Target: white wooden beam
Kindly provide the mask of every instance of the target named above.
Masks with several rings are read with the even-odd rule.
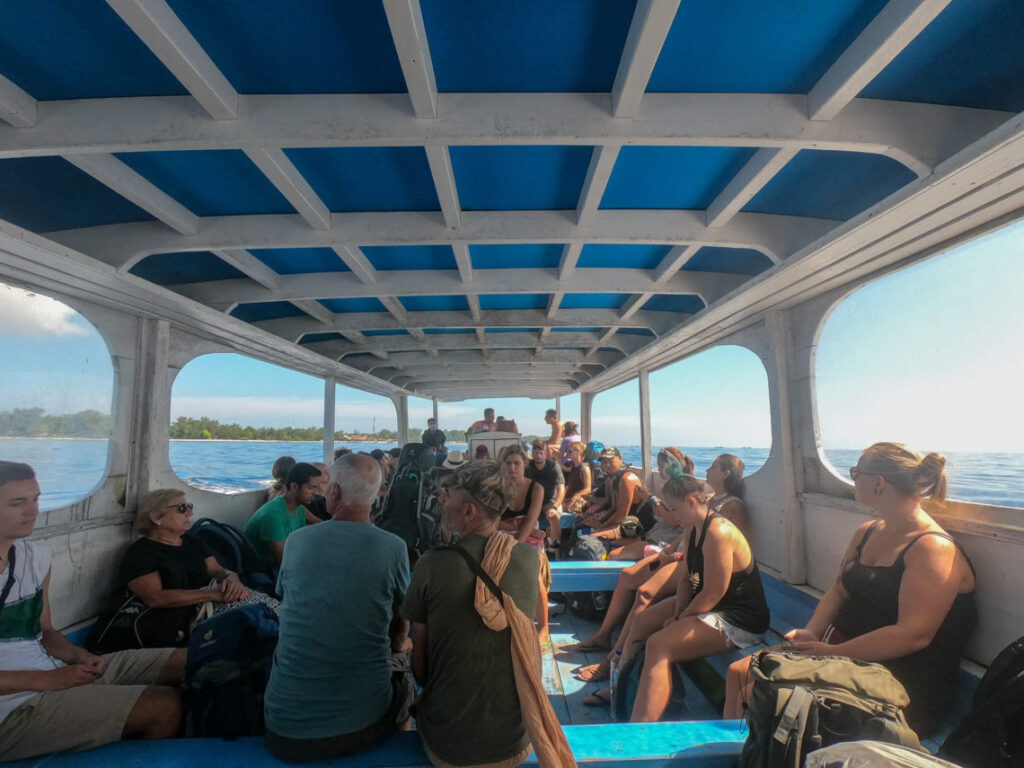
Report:
[[[80,170],[88,174],[167,225],[182,235],[195,235],[199,227],[199,217],[172,198],[116,157],[109,154],[92,154],[90,155],[69,155],[64,158]]]
[[[470,316],[474,322],[480,321],[482,312],[480,303],[479,296],[475,294],[465,296],[469,307]]]
[[[380,301],[397,322],[404,325],[408,322],[408,314],[404,307],[398,299],[392,296],[377,296]]]
[[[367,338],[361,333],[357,331],[345,331],[340,332],[342,336],[351,342],[360,346],[365,347],[370,351],[367,342]]]
[[[628,118],[635,116],[681,0],[638,0],[625,45],[624,52],[612,88],[612,113],[615,117]]]
[[[465,242],[456,242],[452,244],[455,260],[459,273],[461,279],[463,283],[470,283],[473,279],[473,269],[469,247],[469,244]]]
[[[15,127],[23,128],[35,126],[38,119],[38,104],[36,99],[31,96],[10,80],[0,74],[0,118]]]
[[[478,343],[482,344],[486,343],[486,335],[484,327],[477,327],[473,330],[475,330]]]
[[[336,378],[328,376],[325,380],[324,393],[324,406],[323,423],[324,427],[323,444],[323,463],[330,467],[333,462],[334,438],[335,434],[336,394]]]
[[[620,314],[619,321],[624,322],[633,317],[654,294],[650,292],[631,295],[619,310]]]
[[[506,367],[514,368],[527,362],[540,366],[548,365],[569,370],[584,362],[584,352],[576,350],[552,350],[548,349],[538,359],[529,350],[496,350],[487,365],[495,369]],[[437,371],[437,363],[421,349],[391,353],[386,366],[379,362],[356,359],[351,360],[348,364],[355,368],[365,371],[374,371],[385,367],[406,370],[416,373],[424,369]],[[465,367],[472,369],[485,363],[479,350],[467,350],[446,350],[442,368]],[[598,355],[587,364],[597,368],[606,368],[621,359],[621,354],[617,352],[605,352]]]
[[[737,213],[795,156],[798,150],[791,148],[760,148],[709,205],[707,211],[707,224],[709,228],[722,227]]]
[[[608,144],[596,146],[593,150],[579,201],[577,207],[577,226],[587,226],[591,224],[596,216],[620,150],[618,145]]]
[[[299,172],[281,149],[276,148],[246,149],[246,154],[311,227],[318,230],[329,230],[331,225],[331,216],[330,211],[305,178]]]
[[[342,261],[359,281],[365,284],[373,284],[377,281],[376,270],[358,247],[354,246],[338,246],[332,248]]]
[[[446,226],[453,229],[459,228],[461,221],[461,210],[454,173],[451,163],[449,150],[447,146],[439,145],[427,145],[425,149],[430,170]]]
[[[332,327],[335,322],[335,314],[315,300],[297,300],[292,303],[298,308],[324,326]]]
[[[677,275],[682,266],[697,253],[700,247],[696,245],[674,246],[654,270],[653,275],[655,285],[663,285]]]
[[[811,120],[822,121],[832,120],[898,55],[945,9],[951,0],[890,0],[885,6],[818,81],[808,94],[808,115]]]
[[[171,72],[215,120],[235,120],[238,115],[238,94],[177,16],[164,0],[107,0],[108,4]]]
[[[583,245],[582,241],[575,240],[565,245],[560,261],[558,269],[559,281],[564,282],[572,279],[576,269],[576,265],[582,250]]]
[[[437,88],[419,0],[383,0],[384,8],[415,116],[419,118],[435,118],[437,114]]]
[[[0,125],[0,158],[104,152],[366,146],[562,145],[581,146],[636,144],[659,146],[786,147],[879,154],[896,160],[920,175],[1013,116],[1010,112],[856,98],[832,121],[808,121],[806,94],[741,94],[647,93],[642,111],[630,121],[610,117],[604,102],[590,93],[440,94],[441,111],[437,120],[419,120],[407,112],[405,94],[240,95],[240,118],[211,127],[209,116],[188,96],[48,101],[39,103],[40,119],[33,130],[10,130]]]
[[[254,281],[269,291],[271,295],[276,295],[279,288],[281,276],[246,250],[221,250],[211,251],[216,256],[245,274]]]
[[[546,312],[546,317],[549,319],[554,319],[558,313],[562,299],[564,298],[564,292],[555,292],[550,295]]]

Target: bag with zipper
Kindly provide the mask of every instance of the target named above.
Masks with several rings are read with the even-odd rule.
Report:
[[[835,656],[810,656],[788,651],[763,651],[752,658],[749,675],[755,683],[745,717],[750,730],[739,761],[740,768],[800,768],[809,752],[840,742],[867,739],[902,745],[918,751],[922,749],[915,733],[907,724],[903,711],[910,701],[905,689],[883,665]]]
[[[567,606],[570,611],[584,619],[595,621],[599,621],[604,617],[611,599],[611,592],[605,591],[586,591],[567,593]],[[607,549],[602,539],[587,535],[576,535],[569,542],[564,552],[563,559],[590,561],[602,561],[607,553]]]
[[[184,647],[188,642],[190,629],[205,604],[178,608],[150,608],[141,599],[130,592],[120,594],[99,617],[93,627],[85,644],[86,649],[96,653],[108,653],[124,650],[161,647]]]

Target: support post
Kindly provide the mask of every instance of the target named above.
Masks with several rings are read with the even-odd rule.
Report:
[[[561,422],[561,397],[556,394],[555,401],[556,419]]]
[[[139,323],[132,407],[125,504],[127,510],[136,509],[139,501],[144,494],[163,485],[162,478],[169,463],[167,431],[158,427],[169,423],[170,405],[170,392],[168,362],[170,329],[168,321],[143,317]]]
[[[408,432],[409,428],[408,421],[408,396],[404,395],[393,397],[396,409],[398,422],[399,445],[404,446],[408,441]]]
[[[790,366],[792,358],[792,347],[789,316],[785,309],[767,313],[766,322],[774,358],[775,376],[774,399],[772,413],[774,437],[777,441],[782,509],[783,536],[785,555],[781,576],[789,583],[800,584],[806,582],[806,556],[803,517],[797,492],[797,468],[799,464],[795,453],[794,428]]]
[[[592,408],[595,395],[590,392],[581,393],[580,410],[581,408],[580,423],[581,438],[584,443],[589,443],[592,439]]]
[[[649,485],[653,473],[652,458],[652,448],[649,383],[649,373],[648,369],[642,369],[638,374],[640,423],[641,433],[641,454],[643,478],[644,483]]]
[[[332,377],[325,378],[323,422],[324,426],[323,443],[323,462],[329,466],[333,463],[335,424],[335,412],[336,379]]]
[[[439,420],[438,419],[438,401],[435,396],[432,400],[432,407],[433,409],[432,414],[435,421]]]

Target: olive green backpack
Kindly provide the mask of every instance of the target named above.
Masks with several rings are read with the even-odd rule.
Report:
[[[839,742],[868,739],[922,749],[917,736],[907,724],[902,710],[910,702],[906,690],[885,667],[844,657],[804,655],[788,651],[763,651],[752,658],[750,673],[754,686],[746,714],[749,730],[739,763],[740,768],[799,768],[810,751]]]

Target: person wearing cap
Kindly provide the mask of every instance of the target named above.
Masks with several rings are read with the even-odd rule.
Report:
[[[448,453],[445,446],[446,436],[444,432],[438,428],[437,422],[437,418],[428,418],[427,423],[427,429],[422,433],[421,442],[435,453],[435,465],[440,466]]]
[[[526,758],[532,745],[524,723],[511,654],[512,634],[508,628],[497,632],[486,625],[475,607],[480,583],[476,573],[457,551],[432,550],[420,557],[400,612],[413,624],[413,674],[424,690],[417,703],[416,726],[433,765],[518,765]],[[505,501],[499,462],[480,460],[464,463],[447,478],[441,493],[441,526],[445,536],[458,542],[450,549],[459,549],[487,570],[488,555],[495,546],[511,550],[506,568],[495,580],[501,591],[529,618],[536,613],[540,562],[535,549],[498,534],[498,523]],[[536,650],[536,634],[531,632],[535,654]]]
[[[632,514],[639,501],[637,490],[643,485],[640,479],[629,467],[623,465],[621,454],[616,447],[606,447],[600,454],[601,467],[605,475],[604,488],[605,506],[589,512],[580,522],[582,526],[593,528],[592,535],[617,538],[619,525],[626,516]]]
[[[565,479],[561,467],[554,461],[548,458],[548,446],[542,439],[536,439],[531,446],[531,460],[525,468],[525,477],[536,481],[542,486],[544,494],[539,526],[543,529],[550,527],[550,537],[555,544],[559,541],[561,533],[560,517],[566,489]]]

